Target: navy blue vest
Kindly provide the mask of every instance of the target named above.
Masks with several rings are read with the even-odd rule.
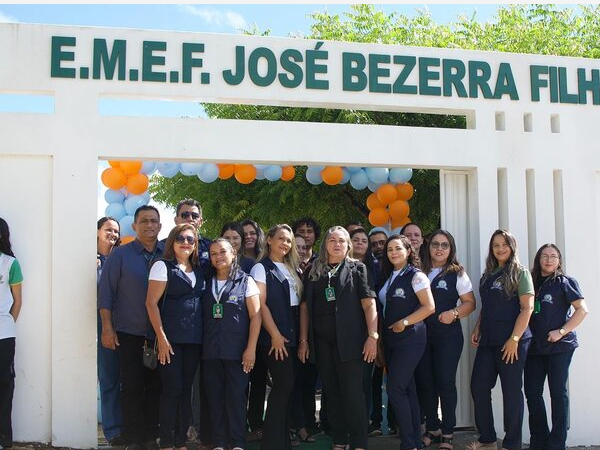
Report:
[[[386,304],[384,310],[383,330],[384,334],[384,343],[389,347],[394,347],[398,345],[409,345],[422,343],[426,344],[426,327],[423,321],[409,326],[401,333],[396,333],[388,327],[409,315],[420,307],[420,303],[412,287],[412,278],[420,270],[412,266],[408,266],[404,272],[398,275],[388,287],[386,295]]]
[[[570,317],[570,310],[571,302],[582,298],[578,283],[572,278],[562,275],[553,278],[549,277],[540,287],[536,295],[536,301],[540,302],[540,312],[532,314],[530,321],[530,326],[533,337],[528,354],[551,354],[570,351],[578,347],[576,332],[571,332],[562,337],[559,341],[552,343],[547,340],[548,331],[560,329]]]
[[[248,275],[239,269],[233,280],[227,280],[221,296],[220,302],[223,306],[223,317],[219,319],[213,318],[212,309],[216,301],[213,290],[214,278],[209,281],[202,300],[204,337],[203,342],[203,359],[217,359],[240,360],[248,342],[249,326],[249,316],[246,304],[246,291],[248,280]]]
[[[265,258],[258,263],[264,265],[266,276],[266,304],[279,331],[289,342],[284,345],[291,347],[297,346],[298,318],[298,307],[290,307],[290,290],[288,281],[274,263],[269,258]],[[259,336],[258,343],[261,345],[271,346],[271,337],[263,326]]]
[[[202,270],[198,265],[193,268],[196,278],[196,285],[192,287],[190,280],[174,261],[164,261],[167,267],[168,284],[165,298],[158,301],[158,306],[164,331],[169,342],[181,344],[202,344],[202,317],[201,300],[205,287],[205,282]],[[154,339],[153,329],[148,337]]]
[[[456,272],[450,273],[441,272],[431,281],[431,289],[435,303],[435,313],[424,319],[427,326],[427,336],[436,337],[452,336],[462,334],[462,329],[459,320],[449,324],[445,324],[439,321],[438,316],[443,312],[454,309],[456,307],[459,296],[456,286],[458,276]]]
[[[479,343],[481,347],[501,346],[511,337],[517,317],[520,313],[520,304],[518,290],[509,295],[506,292],[502,280],[505,270],[499,270],[497,273],[483,276],[480,282],[480,294],[482,305],[481,312],[480,329],[481,337]],[[528,326],[520,339],[526,339],[531,338],[531,333]]]

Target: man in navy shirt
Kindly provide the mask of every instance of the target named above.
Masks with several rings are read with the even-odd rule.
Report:
[[[101,340],[104,347],[117,350],[119,356],[121,369],[121,401],[123,413],[123,424],[122,435],[127,444],[127,450],[157,450],[159,397],[160,393],[160,379],[157,372],[145,368],[142,361],[142,350],[148,325],[147,312],[145,304],[149,270],[153,261],[162,255],[164,244],[157,239],[161,226],[159,212],[154,206],[142,206],[135,211],[133,227],[137,237],[132,243],[116,248],[106,260],[99,284],[99,308],[102,321],[102,331]]]

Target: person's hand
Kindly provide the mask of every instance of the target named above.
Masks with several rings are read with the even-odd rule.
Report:
[[[403,322],[403,320],[399,320],[387,328],[389,328],[390,329],[396,333],[400,333],[404,331],[406,327],[405,326]]]
[[[502,360],[507,364],[511,364],[518,360],[518,341],[514,341],[511,337],[506,342],[502,348]]]
[[[171,361],[170,356],[175,354],[169,342],[165,336],[162,337],[158,338],[158,360],[162,365],[169,364]]]
[[[299,342],[297,354],[299,360],[303,363],[305,363],[309,358],[309,348],[307,340],[303,340]]]
[[[377,355],[377,341],[369,336],[365,342],[363,349],[364,361],[370,363],[374,361]]]
[[[268,355],[274,354],[275,360],[279,360],[283,361],[286,356],[287,358],[288,354],[285,344],[290,341],[280,334],[277,336],[271,338],[271,348]]]
[[[547,341],[553,343],[558,341],[562,339],[565,336],[560,334],[559,330],[551,330],[548,334],[548,336]]]
[[[454,322],[455,318],[452,310],[448,310],[450,311],[445,311],[439,314],[438,318],[439,322],[443,323],[444,324],[450,324]]]
[[[255,364],[256,358],[256,356],[255,351],[247,347],[242,356],[242,360],[243,370],[245,373],[249,373],[253,368]]]
[[[102,328],[101,341],[103,347],[113,350],[116,350],[116,347],[119,346],[118,336],[112,327],[108,329],[106,328]]]
[[[472,332],[471,337],[471,343],[473,347],[478,347],[481,335],[478,328],[477,328]]]

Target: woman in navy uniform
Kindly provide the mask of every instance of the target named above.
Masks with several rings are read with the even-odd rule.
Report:
[[[294,361],[290,358],[295,358],[298,341],[299,303],[302,287],[298,271],[299,259],[292,230],[287,224],[280,224],[271,228],[267,234],[264,247],[261,253],[262,259],[251,269],[251,275],[256,282],[260,292],[260,307],[262,322],[262,329],[259,336],[258,355],[262,358],[271,374],[273,385],[268,398],[261,445],[261,450],[291,450],[290,433],[291,396],[294,384]]]
[[[161,390],[159,411],[160,429],[160,448],[170,448],[184,449],[190,420],[190,409],[191,387],[200,358],[202,335],[201,301],[205,287],[204,275],[198,261],[198,234],[194,224],[184,223],[175,226],[171,231],[166,241],[163,257],[151,266],[146,302],[149,319],[158,343],[158,368],[161,380]]]
[[[471,336],[471,342],[477,349],[471,380],[471,390],[474,402],[475,421],[480,435],[479,439],[468,446],[469,450],[496,450],[496,435],[491,400],[491,392],[499,375],[502,389],[505,436],[501,447],[506,450],[520,450],[522,445],[522,427],[524,411],[524,404],[522,386],[522,377],[531,337],[528,323],[533,310],[533,286],[529,270],[520,264],[517,251],[517,242],[509,231],[498,229],[491,236],[485,270],[480,281],[480,294],[482,305],[479,317]]]
[[[225,238],[218,238],[210,244],[209,254],[213,273],[202,300],[203,320],[203,365],[205,386],[208,397],[214,449],[224,450],[229,444],[233,450],[243,450],[246,442],[246,390],[248,383],[248,375],[254,366],[256,357],[256,347],[261,325],[259,291],[253,279],[238,267],[236,254],[230,242]]]
[[[410,240],[404,235],[394,234],[387,239],[384,249],[380,282],[381,287],[378,291],[378,298],[382,306],[383,314],[383,341],[385,352],[385,360],[388,372],[387,391],[397,421],[401,450],[416,449],[421,447],[420,409],[416,391],[414,372],[425,350],[426,340],[426,327],[423,320],[435,312],[434,300],[431,292],[429,279],[420,269],[420,261],[418,255],[413,251]]]
[[[363,384],[364,363],[373,363],[377,353],[377,313],[373,290],[369,287],[366,265],[352,258],[352,244],[348,233],[342,226],[334,226],[328,230],[323,239],[318,257],[314,261],[305,286],[305,298],[302,304],[301,335],[298,356],[303,363],[309,358],[316,363],[327,395],[327,417],[331,428],[334,450],[346,449],[366,449],[368,421]]]
[[[535,294],[534,312],[530,321],[530,328],[533,335],[525,366],[524,377],[524,387],[529,412],[530,450],[565,450],[568,422],[569,401],[567,387],[569,368],[573,354],[578,345],[575,329],[583,320],[589,311],[576,280],[563,273],[561,252],[555,244],[545,244],[537,251],[532,272]],[[551,415],[552,429],[548,428],[547,414],[543,397],[544,383],[547,377],[548,381],[552,411]]]
[[[423,440],[425,448],[435,442],[441,442],[439,449],[452,450],[453,429],[456,425],[456,409],[457,403],[456,374],[463,347],[464,340],[460,319],[467,317],[475,310],[476,305],[471,282],[463,267],[457,260],[455,240],[449,232],[444,230],[436,230],[429,237],[424,254],[423,269],[430,281],[436,313],[426,318],[427,334],[427,342],[424,354],[415,372],[417,383],[420,388],[420,397],[426,422],[426,431]],[[438,404],[441,404],[442,420],[438,415]]]

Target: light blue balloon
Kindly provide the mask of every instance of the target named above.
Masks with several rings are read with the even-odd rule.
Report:
[[[326,167],[324,166],[308,166],[308,170],[314,170],[320,172]]]
[[[322,179],[321,170],[323,170],[319,168],[314,166],[309,166],[306,172],[306,178],[308,182],[314,185],[318,185],[319,184],[323,181]]]
[[[125,207],[123,203],[117,202],[119,203],[109,203],[106,208],[105,211],[105,215],[108,216],[112,217],[119,221],[127,214]]]
[[[256,174],[255,179],[258,180],[263,180],[266,178],[264,173],[264,169],[261,169],[257,168],[256,170]]]
[[[167,178],[171,178],[176,175],[179,171],[179,167],[180,167],[179,163],[157,163],[157,169],[160,174],[164,177]]]
[[[375,183],[371,181],[369,181],[368,184],[368,189],[372,192],[376,192],[379,187],[382,183]]]
[[[269,165],[264,171],[265,178],[269,180],[270,181],[276,181],[280,179],[282,175],[282,169],[280,166],[276,165]]]
[[[204,164],[198,175],[197,175],[199,179],[205,183],[212,183],[218,178],[219,174],[219,169],[217,165],[213,163]]]
[[[368,177],[371,182],[380,184],[384,183],[388,181],[389,169],[385,168],[377,167],[370,167],[366,169],[366,173]]]
[[[408,182],[412,177],[412,168],[392,168],[389,174],[389,178],[390,182],[399,184]]]
[[[133,216],[136,210],[141,206],[146,205],[146,202],[143,196],[135,195],[126,198],[124,202],[124,206],[127,214]]]
[[[368,185],[369,181],[368,177],[365,171],[361,169],[351,175],[350,180],[351,185],[354,189],[359,190],[365,189]]]
[[[123,236],[135,236],[135,232],[132,227],[132,225],[134,221],[134,216],[132,215],[125,215],[120,221],[119,219],[120,231],[120,235]]]
[[[180,172],[183,174],[187,176],[198,176],[203,168],[204,164],[200,163],[181,163],[180,168]]]
[[[105,200],[108,204],[113,203],[121,203],[124,201],[125,197],[124,193],[119,190],[115,190],[109,189],[105,192],[104,196]]]
[[[350,174],[353,174],[358,172],[362,170],[362,169],[363,168],[354,166],[350,166],[345,168]]]
[[[143,198],[144,198],[146,206],[149,203],[151,199],[150,193],[147,191],[146,191],[143,193],[139,195]]]
[[[401,231],[403,227],[397,227],[390,231],[390,237],[393,234],[401,234]]]
[[[156,169],[157,166],[155,162],[143,162],[142,168],[141,168],[140,172],[147,175],[151,175]]]
[[[350,173],[346,168],[342,168],[343,172],[343,176],[342,180],[337,184],[342,185],[347,184],[350,179],[351,174]]]
[[[265,164],[256,164],[254,165],[257,170],[264,170],[271,165]]]

